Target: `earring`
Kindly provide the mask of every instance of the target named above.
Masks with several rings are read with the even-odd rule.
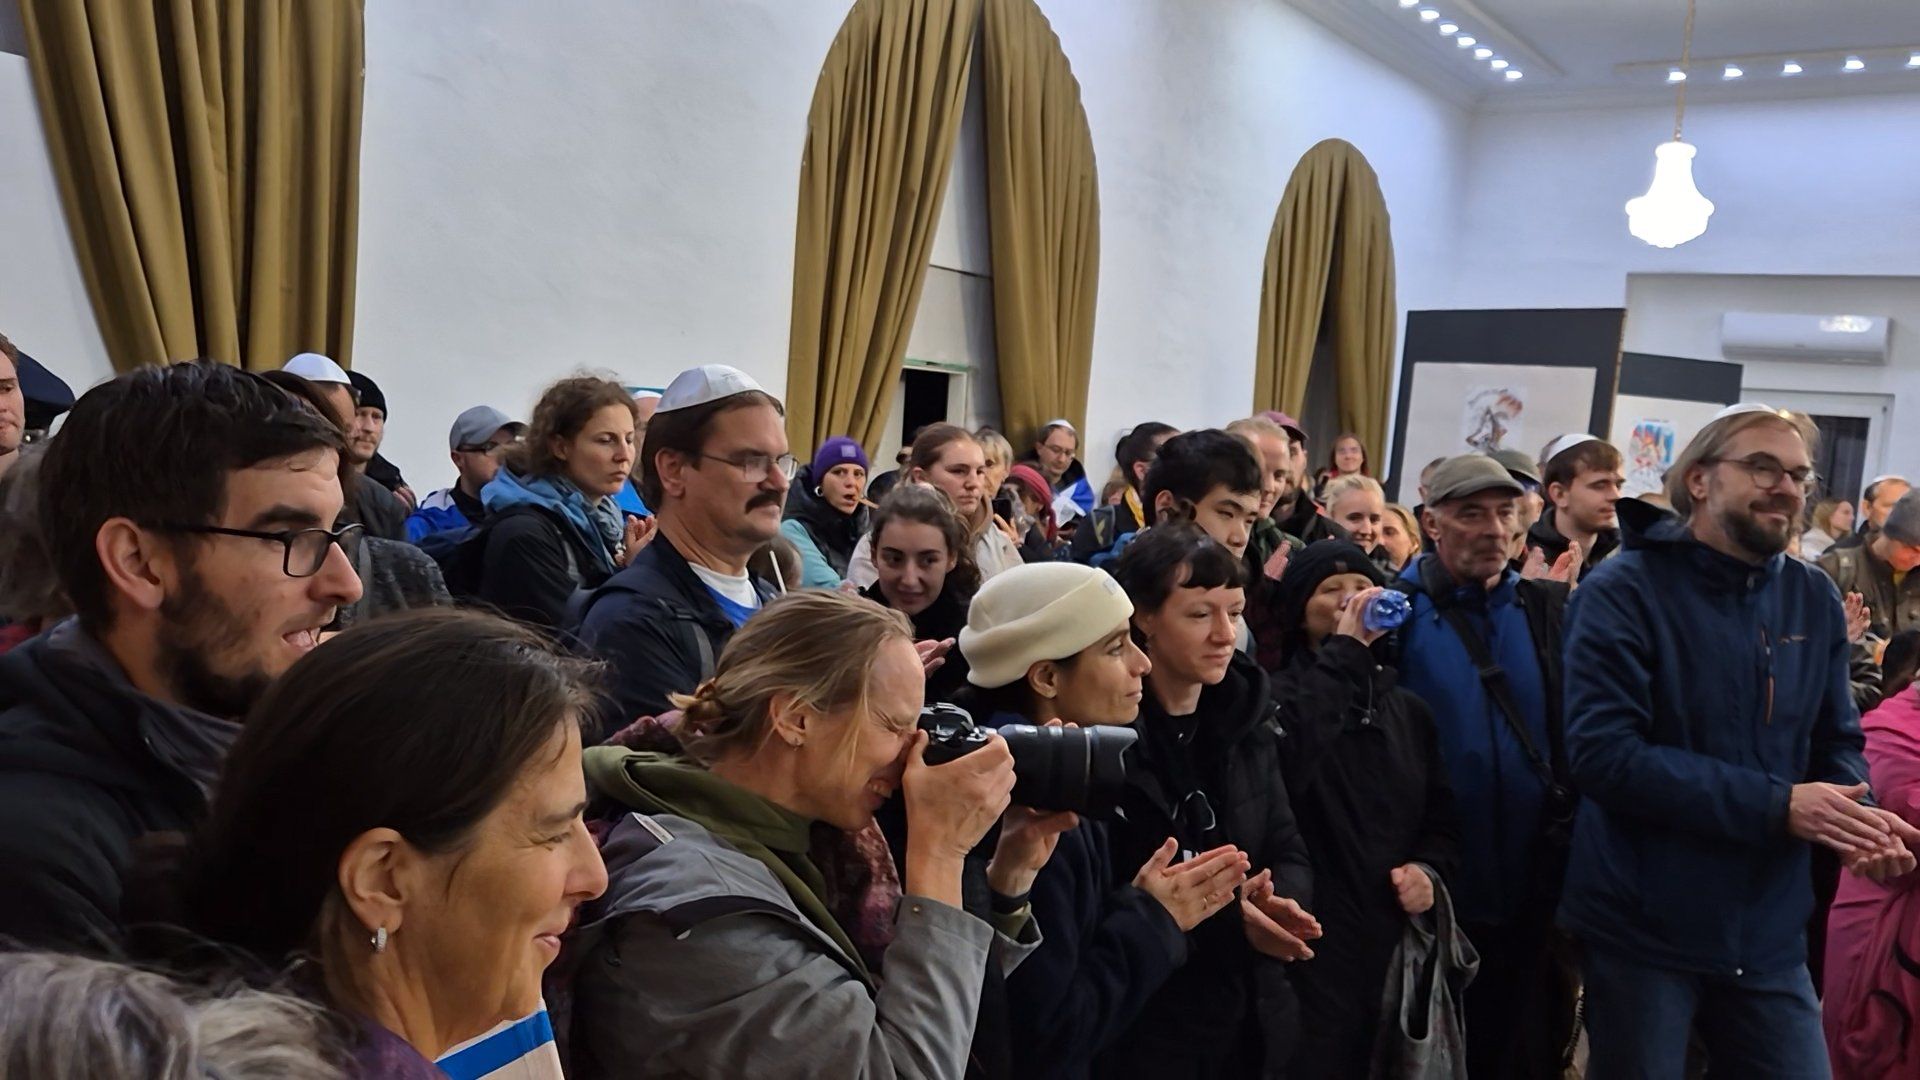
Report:
[[[384,926],[379,926],[373,933],[370,939],[373,951],[377,954],[384,952],[387,946],[389,936],[388,931]]]
[[[790,747],[797,750],[801,748],[804,742],[803,738],[788,738],[787,741]]]

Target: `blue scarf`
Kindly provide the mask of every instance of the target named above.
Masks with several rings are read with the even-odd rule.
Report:
[[[624,521],[615,499],[609,497],[590,502],[580,489],[565,477],[549,476],[521,477],[502,467],[493,480],[482,489],[481,500],[490,516],[520,506],[538,506],[562,517],[585,543],[585,547],[594,554],[600,571],[607,576],[618,569],[616,559],[624,543]]]

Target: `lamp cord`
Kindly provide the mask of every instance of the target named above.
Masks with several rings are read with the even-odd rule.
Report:
[[[1681,72],[1687,76],[1677,83],[1676,119],[1674,131],[1674,140],[1681,142],[1687,84],[1690,78],[1690,48],[1695,19],[1695,0],[1688,0],[1683,35],[1683,52],[1681,60]]]

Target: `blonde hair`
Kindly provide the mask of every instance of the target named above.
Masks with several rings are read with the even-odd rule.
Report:
[[[1424,536],[1418,520],[1411,509],[1403,505],[1389,502],[1386,506],[1386,511],[1400,520],[1404,528],[1410,537],[1414,539],[1416,546],[1416,554],[1422,544]]]
[[[1385,501],[1384,491],[1379,483],[1371,477],[1356,473],[1350,473],[1333,478],[1328,481],[1322,493],[1322,504],[1330,507],[1343,497],[1357,491],[1371,493]]]
[[[1266,435],[1278,438],[1287,444],[1291,442],[1291,435],[1277,423],[1264,416],[1255,416],[1236,420],[1226,425],[1225,430],[1231,434],[1247,436]]]
[[[1002,469],[1009,469],[1016,463],[1012,446],[1005,436],[990,427],[983,427],[974,432],[975,439],[981,446],[988,461],[998,461]]]
[[[677,733],[687,754],[707,766],[725,758],[754,753],[772,734],[772,700],[783,695],[822,714],[865,706],[874,657],[891,640],[912,641],[912,625],[905,615],[859,597],[833,591],[803,590],[771,600],[730,639],[713,674],[692,693],[672,695],[672,704],[684,713]]]
[[[1702,429],[1676,458],[1665,477],[1666,495],[1673,510],[1683,518],[1690,517],[1695,507],[1687,483],[1688,474],[1695,468],[1720,457],[1732,440],[1742,432],[1764,423],[1780,424],[1795,432],[1807,447],[1810,461],[1819,444],[1818,430],[1806,414],[1782,411],[1753,411],[1737,413],[1715,420]]]

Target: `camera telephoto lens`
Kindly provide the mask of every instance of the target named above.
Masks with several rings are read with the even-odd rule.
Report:
[[[1124,791],[1130,752],[1139,735],[1130,727],[1065,728],[1014,724],[998,728],[1013,755],[1016,778],[1011,800],[1016,804],[1041,811],[1071,811],[1093,818],[1111,817]],[[989,732],[975,724],[966,710],[947,704],[935,704],[924,709],[917,725],[931,735],[923,758],[930,764],[944,764],[988,744]]]

